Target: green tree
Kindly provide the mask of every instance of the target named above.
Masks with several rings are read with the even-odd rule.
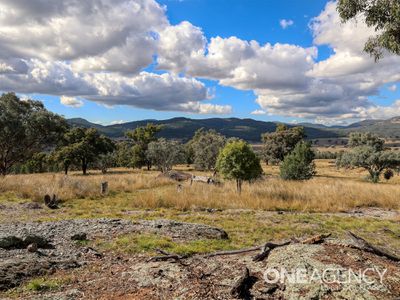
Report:
[[[217,170],[227,179],[232,180],[236,180],[237,189],[238,193],[241,193],[243,181],[250,181],[260,177],[263,171],[260,164],[260,160],[254,152],[249,144],[243,141],[233,141],[228,143],[220,152],[217,161],[216,166]]]
[[[222,135],[218,133],[214,130],[209,130],[199,129],[189,143],[188,147],[190,147],[193,154],[193,160],[196,170],[214,170],[219,152],[224,146],[226,142],[226,138]]]
[[[369,173],[370,180],[375,183],[379,181],[380,176],[384,170],[387,170],[391,168],[396,168],[400,166],[400,154],[385,149],[384,144],[384,140],[373,134],[366,132],[368,133],[352,133],[349,137],[349,145],[352,149],[352,151],[343,153],[337,158],[336,163],[337,167],[344,167],[348,168],[353,167],[360,167],[366,169]]]
[[[174,165],[184,162],[185,158],[183,146],[179,142],[175,141],[169,141],[163,138],[162,138],[157,141],[153,141],[148,145],[148,149],[146,153],[147,159],[160,170],[164,173],[172,169]]]
[[[95,167],[100,170],[101,170],[102,173],[105,174],[107,173],[109,168],[112,168],[117,166],[117,152],[115,151],[111,152],[109,152],[104,154],[100,154],[95,162]]]
[[[3,94],[0,98],[0,175],[6,176],[14,164],[23,163],[33,157],[33,155],[55,145],[67,128],[67,123],[63,118],[46,110],[41,102],[29,100],[21,101],[14,93]]]
[[[289,154],[293,150],[297,144],[305,138],[305,133],[303,127],[294,127],[289,129],[286,125],[279,124],[275,132],[270,133],[266,133],[262,135],[262,139],[264,144],[262,152],[262,156],[266,163],[278,164],[284,160],[285,156]]]
[[[126,167],[124,168],[132,167],[132,163],[131,165],[133,153],[132,145],[130,142],[124,141],[116,144],[116,165],[120,167]]]
[[[79,163],[81,167],[83,174],[86,175],[89,164],[96,162],[99,158],[99,156],[111,152],[115,149],[115,144],[108,138],[102,135],[101,136],[95,128],[87,129],[75,127],[68,131],[64,136],[63,145],[56,150],[55,156],[63,163],[66,175],[67,174],[69,166],[74,163]]]
[[[286,156],[284,160],[280,166],[280,175],[282,179],[287,180],[307,180],[312,178],[316,174],[315,169],[315,165],[313,161],[315,157],[315,154],[311,147],[311,143],[303,141],[297,144],[291,153]]]
[[[373,27],[377,33],[376,35],[370,38],[365,44],[364,51],[368,53],[375,58],[376,61],[383,57],[384,51],[385,50],[400,56],[400,1],[396,0],[339,0],[337,8],[343,23],[362,14],[365,18],[365,22],[368,27]]]
[[[400,154],[393,151],[383,150],[377,150],[375,147],[367,145],[360,145],[362,146],[357,146],[348,152],[344,152],[342,155],[337,158],[336,163],[337,167],[344,167],[348,168],[353,167],[358,167],[366,169],[369,173],[369,179],[375,183],[379,182],[379,178],[383,171],[391,168],[395,168],[400,166]]]
[[[48,157],[48,156],[45,152],[41,152],[33,155],[31,159],[30,159],[25,163],[28,173],[42,173],[47,171]]]
[[[69,170],[71,166],[76,164],[78,159],[76,154],[75,153],[75,149],[74,145],[67,145],[59,147],[51,154],[51,156],[52,160],[60,165],[63,170],[65,175],[67,175]]]
[[[141,147],[141,146],[137,144],[132,147],[132,154],[130,162],[130,166],[133,168],[137,168],[140,169],[144,166],[147,166],[147,169],[150,170],[151,166],[151,161],[147,160],[146,154],[146,150]],[[149,146],[145,147],[148,148],[148,147]]]
[[[146,156],[146,152],[150,143],[157,140],[156,134],[162,130],[162,126],[153,124],[149,122],[146,126],[138,127],[132,131],[127,131],[126,136],[135,144],[133,151],[134,156],[132,160],[133,160],[133,167],[142,168],[140,167],[146,166],[149,171],[151,167],[151,161],[148,160]]]
[[[367,133],[353,132],[354,133],[350,133],[349,138],[349,144],[348,142],[349,147],[354,148],[360,146],[368,146],[372,147],[378,151],[380,151],[384,150],[384,140],[380,138],[376,135],[368,132]]]

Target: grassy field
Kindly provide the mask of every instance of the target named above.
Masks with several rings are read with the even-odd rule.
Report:
[[[104,175],[94,171],[88,176],[83,176],[77,173],[67,176],[56,174],[11,175],[0,179],[0,198],[6,198],[13,201],[25,201],[29,199],[36,201],[42,201],[44,194],[55,194],[64,202],[64,206],[73,208],[80,214],[94,215],[111,212],[116,213],[127,210],[144,209],[171,208],[182,210],[189,210],[205,208],[226,209],[251,209],[311,212],[338,212],[360,207],[378,207],[386,209],[399,209],[400,205],[398,198],[400,194],[400,177],[396,176],[388,182],[383,181],[377,185],[366,181],[367,173],[361,169],[347,170],[337,170],[332,160],[317,160],[317,176],[311,180],[303,182],[283,181],[278,176],[280,168],[273,166],[264,166],[265,175],[263,179],[251,184],[245,184],[241,195],[237,194],[233,182],[224,182],[222,186],[213,186],[197,183],[184,182],[182,190],[178,192],[177,183],[164,178],[158,177],[160,172],[122,169],[115,169]],[[104,181],[109,181],[109,195],[100,195],[100,183]],[[189,172],[193,171],[183,165],[177,168]]]

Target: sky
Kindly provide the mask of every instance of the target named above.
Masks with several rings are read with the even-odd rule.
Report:
[[[314,0],[94,0],[79,1],[74,0],[0,0],[0,92],[16,92],[20,97],[43,101],[48,109],[69,118],[80,117],[96,123],[111,124],[144,119],[164,119],[183,116],[193,118],[226,117],[250,118],[268,121],[295,122],[313,122],[327,124],[345,124],[364,119],[385,119],[400,115],[400,58],[388,53],[377,63],[363,51],[364,42],[377,32],[365,25],[362,14],[356,20],[342,24],[336,11],[336,3],[332,1]]]

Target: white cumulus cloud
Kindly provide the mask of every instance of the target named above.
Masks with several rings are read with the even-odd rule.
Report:
[[[258,109],[253,111],[250,113],[253,115],[264,115],[267,113],[263,110]]]
[[[60,99],[61,104],[71,107],[76,108],[82,107],[84,105],[83,101],[75,97],[61,96]]]

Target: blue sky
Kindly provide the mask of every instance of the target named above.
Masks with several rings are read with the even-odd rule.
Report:
[[[107,21],[115,19],[117,24],[129,23],[131,32],[123,42],[128,45],[130,37],[141,38],[142,44],[135,44],[125,52],[122,45],[115,50],[113,45],[104,45],[106,51],[94,54],[93,49],[86,53],[82,48],[99,47],[96,39],[86,38],[87,42],[84,46],[70,38],[71,31],[61,32],[61,40],[74,50],[63,56],[54,53],[51,48],[34,49],[39,55],[29,52],[21,54],[20,48],[24,41],[14,38],[3,42],[10,49],[15,49],[16,57],[0,50],[0,76],[6,83],[0,84],[0,89],[7,92],[11,89],[21,95],[43,101],[47,108],[68,118],[81,117],[94,122],[106,124],[143,119],[164,119],[180,116],[195,118],[220,117],[233,117],[290,122],[303,121],[334,123],[348,123],[357,119],[390,117],[400,111],[400,91],[397,87],[399,70],[392,67],[398,58],[389,58],[381,65],[374,65],[361,50],[363,45],[356,38],[367,34],[369,29],[361,26],[354,30],[354,39],[349,34],[349,27],[338,25],[335,16],[334,4],[324,0],[157,0],[135,0],[141,7],[137,12],[138,23],[130,24],[135,17],[123,5],[119,11],[118,3]],[[22,60],[27,66],[29,76],[21,77],[20,82],[6,72],[1,74],[2,59],[7,70],[7,63],[12,62],[10,69],[14,68],[15,61]],[[227,68],[224,74],[215,75],[215,62],[209,57],[212,41],[218,37],[225,48],[218,48],[217,53]],[[30,21],[21,25],[18,30],[42,25],[49,21],[53,12],[49,7],[49,15],[36,16],[33,9],[31,19],[40,18],[40,22]],[[145,28],[154,28],[157,46],[149,45],[142,39],[149,30]],[[202,37],[205,49],[200,61],[192,53],[200,50],[193,44],[200,43]],[[181,86],[164,93],[162,88],[173,79]],[[10,26],[0,20],[0,34],[6,36]],[[132,61],[132,70],[121,69],[120,61]],[[82,16],[76,15],[77,31],[88,31],[88,28],[79,27]],[[50,28],[48,36],[60,37],[59,32]],[[144,84],[149,77],[157,80],[153,88],[152,82]],[[104,72],[114,74],[105,80],[101,77]],[[91,30],[96,31],[96,27],[103,24],[98,19]],[[172,74],[172,79],[160,78],[165,73]],[[59,102],[62,95],[71,100]],[[32,0],[32,6],[39,5],[39,0]],[[54,49],[61,46],[50,41]],[[110,30],[110,37],[119,34]],[[268,57],[277,55],[276,62]],[[105,3],[116,3],[109,0],[100,0]],[[235,37],[236,41],[229,43],[230,37]],[[187,95],[179,91],[187,88]],[[257,66],[266,64],[261,71]],[[205,98],[206,89],[211,97]],[[159,57],[167,62],[163,66]],[[174,94],[182,98],[175,101]],[[147,96],[141,99],[142,90]],[[318,18],[316,26],[310,25]],[[61,19],[69,16],[56,15]],[[317,50],[318,55],[309,53]],[[138,29],[143,22],[144,29]],[[125,0],[118,0],[122,5]],[[110,105],[114,103],[127,105]],[[158,88],[160,82],[164,85]]]

